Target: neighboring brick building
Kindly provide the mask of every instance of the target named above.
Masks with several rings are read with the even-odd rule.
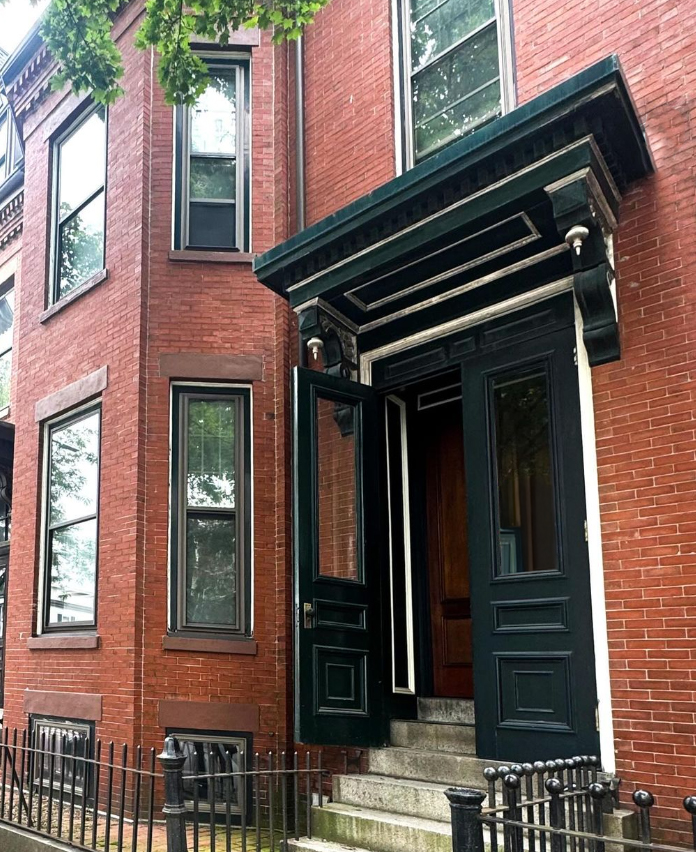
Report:
[[[11,554],[6,606],[4,724],[67,729],[150,746],[171,730],[194,742],[229,737],[258,750],[304,743],[342,748],[385,745],[392,720],[419,718],[420,769],[412,771],[398,748],[376,750],[370,764],[380,775],[455,783],[475,756],[524,760],[599,752],[606,769],[656,791],[664,828],[673,829],[696,754],[696,582],[694,375],[696,249],[693,244],[696,8],[674,2],[586,4],[404,0],[331,0],[299,46],[272,46],[269,33],[239,32],[225,51],[201,44],[215,81],[193,109],[166,107],[150,55],[132,46],[143,5],[134,0],[117,15],[113,31],[125,59],[124,96],[106,111],[49,85],[54,66],[35,29],[1,68],[11,112],[0,103],[0,323],[15,315],[11,343],[0,354],[12,367],[0,437],[0,461],[8,470],[14,429]],[[456,746],[430,766],[431,715],[447,726]],[[412,746],[396,723],[391,744]]]

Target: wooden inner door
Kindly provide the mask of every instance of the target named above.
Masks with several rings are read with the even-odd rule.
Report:
[[[435,697],[473,698],[473,682],[472,631],[469,574],[466,485],[464,462],[462,399],[456,400],[419,412],[426,464],[427,552],[432,642],[433,689]]]

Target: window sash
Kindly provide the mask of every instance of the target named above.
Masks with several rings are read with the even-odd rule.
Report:
[[[106,182],[108,147],[108,111],[103,107],[96,105],[80,115],[80,116],[53,144],[53,173],[52,178],[53,208],[53,219],[51,237],[51,274],[50,303],[55,304],[76,288],[72,286],[65,294],[61,293],[61,258],[63,234],[65,227],[101,194],[106,192]],[[104,172],[102,181],[92,192],[71,210],[61,217],[60,210],[62,146],[89,120],[92,114],[104,108]],[[105,261],[106,225],[106,203],[104,203],[104,210],[101,246],[102,267]]]
[[[91,725],[64,721],[58,721],[42,717],[31,717],[31,731],[34,749],[41,749],[43,736],[44,759],[43,764],[43,773],[40,780],[41,758],[36,752],[32,753],[28,768],[32,783],[38,787],[40,782],[47,789],[50,784],[54,790],[61,791],[60,758],[56,756],[54,760],[54,776],[50,779],[50,755],[52,751],[57,755],[62,753],[62,736],[71,737],[80,744],[81,750],[75,749],[74,755],[85,760],[72,760],[69,752],[65,752],[62,792],[71,793],[72,773],[76,770],[75,792],[81,795],[88,783],[88,761],[90,757],[92,733]],[[56,749],[52,749],[54,733]]]
[[[173,500],[177,522],[177,536],[172,545],[177,556],[172,566],[175,574],[172,580],[173,601],[171,626],[174,631],[219,635],[230,634],[245,634],[248,608],[247,533],[247,459],[250,437],[247,426],[249,397],[240,390],[209,387],[207,391],[190,387],[173,389],[178,421],[174,452],[177,463],[177,477],[172,479],[174,489]],[[235,462],[235,507],[210,507],[191,505],[188,500],[188,439],[189,405],[193,401],[233,401],[235,406],[234,456]],[[186,594],[190,575],[187,557],[188,523],[190,517],[202,517],[228,519],[232,521],[235,536],[234,553],[235,602],[234,623],[197,622],[188,619]]]
[[[191,144],[191,115],[194,107],[185,106],[180,108],[180,124],[176,163],[177,199],[174,209],[178,211],[175,232],[175,248],[214,251],[235,251],[248,250],[249,208],[248,200],[249,146],[249,92],[250,63],[248,58],[239,56],[222,60],[211,57],[207,60],[210,70],[234,70],[236,75],[235,95],[237,112],[235,150],[228,152],[193,152]],[[232,160],[235,165],[235,199],[192,197],[190,189],[191,159]],[[230,207],[234,212],[234,241],[232,245],[214,245],[192,244],[190,233],[191,208],[203,204]]]
[[[443,7],[449,0],[443,0],[413,21],[411,19],[411,0],[399,0],[399,30],[401,53],[399,61],[402,96],[400,103],[403,125],[402,141],[404,167],[410,168],[435,152],[441,150],[456,139],[468,135],[498,115],[506,113],[515,106],[512,35],[510,17],[511,11],[508,7],[509,0],[494,0],[494,15],[430,59],[415,71],[411,68],[411,55],[412,41],[411,24],[418,26],[425,19]],[[493,25],[496,30],[499,74],[476,89],[454,98],[440,113],[445,113],[461,104],[495,82],[499,84],[499,110],[490,112],[469,124],[461,135],[452,134],[421,150],[416,147],[416,125],[414,117],[413,82],[420,75],[438,63],[444,61],[458,50],[466,50],[465,44]],[[420,122],[419,127],[426,123]]]
[[[45,425],[44,438],[45,462],[43,480],[44,497],[43,502],[42,583],[43,596],[40,616],[41,620],[40,628],[41,632],[93,629],[96,625],[97,611],[98,569],[99,507],[101,471],[101,405],[91,404],[84,408],[51,421]],[[97,453],[94,504],[96,511],[77,517],[72,517],[51,523],[50,499],[53,468],[53,456],[52,449],[53,435],[58,431],[96,415],[97,421]],[[50,620],[51,606],[53,544],[54,534],[90,521],[95,521],[93,608],[93,615],[90,620],[63,622]]]

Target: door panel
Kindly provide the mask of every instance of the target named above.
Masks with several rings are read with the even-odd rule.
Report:
[[[420,412],[422,433],[425,444],[426,476],[427,548],[432,640],[433,690],[435,696],[469,698],[473,696],[471,617],[469,581],[467,505],[461,406],[456,401]]]
[[[598,742],[595,719],[596,697],[588,557],[585,533],[584,481],[574,329],[568,329],[466,363],[462,368],[467,479],[471,562],[476,718],[488,722],[476,725],[479,756],[521,761],[597,752]]]
[[[376,533],[377,491],[376,436],[376,409],[373,391],[367,386],[297,367],[294,376],[294,447],[295,647],[296,737],[303,743],[369,745],[383,742],[380,641],[379,546]]]

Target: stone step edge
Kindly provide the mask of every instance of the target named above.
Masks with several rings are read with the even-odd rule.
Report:
[[[321,808],[317,806],[312,807],[314,812],[321,811],[325,813],[335,813],[347,817],[386,824],[397,824],[412,829],[426,831],[445,836],[451,835],[451,825],[440,821],[377,810],[346,804],[333,802]]]

